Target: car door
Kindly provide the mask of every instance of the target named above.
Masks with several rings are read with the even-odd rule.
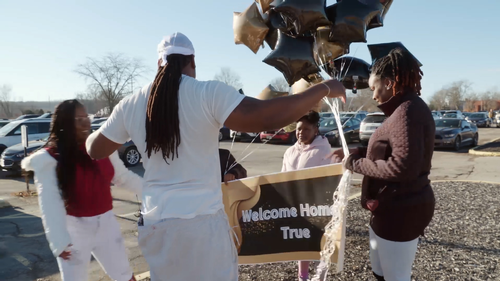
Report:
[[[461,124],[462,132],[462,142],[465,143],[471,143],[472,141],[473,134],[471,126],[467,121],[463,120],[462,120]]]
[[[359,140],[359,134],[361,121],[358,119],[351,119],[351,129],[353,133],[352,134],[351,139],[355,140]]]

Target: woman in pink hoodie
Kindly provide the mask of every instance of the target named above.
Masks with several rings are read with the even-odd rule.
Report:
[[[310,111],[309,113],[298,120],[296,130],[297,142],[285,152],[283,161],[282,172],[298,170],[311,167],[326,165],[334,163],[330,157],[331,151],[331,147],[327,139],[319,134],[319,121],[320,117],[318,113],[314,111]],[[299,277],[300,281],[308,280],[309,270],[309,261],[299,261],[298,265]]]

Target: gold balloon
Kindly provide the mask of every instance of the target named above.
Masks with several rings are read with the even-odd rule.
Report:
[[[245,11],[241,13],[235,12],[233,15],[233,22],[234,40],[236,44],[243,44],[250,48],[256,54],[265,39],[269,29],[265,23],[259,11],[256,3],[252,3]]]
[[[288,96],[288,92],[281,92],[276,90],[272,85],[268,85],[256,98],[262,100],[269,100],[275,98],[286,96]]]
[[[349,52],[349,46],[347,46],[337,42],[332,42],[328,41],[331,30],[330,27],[320,27],[316,32],[315,37],[314,35],[315,40],[314,49],[313,49],[315,61],[320,66],[332,61],[337,58]]]
[[[313,85],[317,84],[323,81],[323,79],[320,75],[314,74],[307,77],[308,81],[307,80],[303,78],[293,84],[291,88],[292,94],[297,94],[302,92]],[[324,102],[321,100],[314,106],[310,109],[319,112],[320,112]]]
[[[261,8],[263,13],[267,12],[270,8],[271,7],[271,3],[275,1],[273,0],[254,0],[259,4]]]

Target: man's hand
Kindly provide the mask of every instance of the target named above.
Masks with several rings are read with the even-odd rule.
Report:
[[[321,82],[323,84],[330,90],[328,96],[326,97],[331,98],[341,98],[341,99],[345,104],[346,100],[346,92],[345,88],[341,82],[335,79],[330,79],[332,80],[328,80]]]
[[[60,257],[64,260],[70,260],[71,256],[71,251],[64,251],[58,256]],[[68,247],[71,247],[72,245],[73,244],[69,244]]]
[[[334,151],[327,156],[327,160],[328,158],[332,159],[332,163],[342,163],[342,162],[345,157],[344,152],[342,148],[341,148]],[[359,149],[357,148],[353,148],[349,149],[350,154],[359,154]]]
[[[228,173],[224,175],[224,182],[227,186],[228,184],[228,182],[236,179],[235,175],[231,174],[232,173]]]

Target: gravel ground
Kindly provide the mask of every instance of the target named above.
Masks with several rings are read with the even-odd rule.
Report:
[[[496,141],[488,143],[481,147],[482,148],[477,150],[479,151],[490,152],[500,152],[500,140]]]
[[[421,240],[413,270],[413,280],[418,281],[439,280],[500,280],[500,185],[457,182],[446,182],[433,184],[437,202],[434,218],[426,232],[426,236]],[[348,210],[347,232],[344,271],[337,275],[330,275],[328,280],[372,280],[371,269],[368,257],[368,224],[369,214],[359,206],[359,199],[351,201]],[[248,266],[240,266],[240,280],[244,281],[265,280],[296,280],[297,273],[296,262]]]

